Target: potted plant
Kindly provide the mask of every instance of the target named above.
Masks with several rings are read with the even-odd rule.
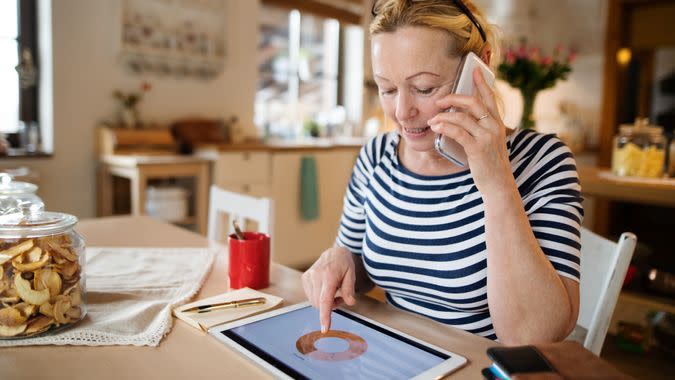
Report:
[[[140,117],[138,109],[138,104],[143,98],[144,94],[151,90],[151,85],[147,81],[140,84],[140,91],[124,92],[116,89],[113,93],[113,97],[119,101],[120,107],[120,124],[125,127],[130,128],[140,127]]]
[[[558,80],[566,80],[571,70],[571,64],[576,58],[577,52],[573,49],[567,49],[566,54],[563,44],[558,44],[552,55],[542,56],[540,48],[528,45],[525,39],[521,39],[519,47],[507,47],[504,61],[498,67],[498,76],[507,82],[513,87],[519,89],[523,98],[523,110],[520,127],[527,129],[534,128],[535,124],[532,115],[536,98],[540,91],[554,86]]]

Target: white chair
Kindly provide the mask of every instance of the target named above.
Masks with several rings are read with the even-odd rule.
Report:
[[[597,355],[600,354],[628,267],[635,248],[637,239],[635,235],[629,232],[623,233],[616,243],[606,239],[582,227],[581,234],[581,271],[580,294],[580,308],[577,326],[587,330],[582,342],[585,348]]]
[[[257,223],[259,232],[267,233],[271,235],[273,226],[273,203],[271,199],[267,198],[260,198],[236,193],[224,190],[212,184],[210,190],[208,224],[208,239],[215,241],[223,241],[225,237],[235,231],[232,225],[233,219],[239,222],[242,229],[247,228],[246,221],[253,221]],[[225,213],[228,216],[225,223]]]

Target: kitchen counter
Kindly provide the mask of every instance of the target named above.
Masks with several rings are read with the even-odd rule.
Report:
[[[612,174],[609,168],[579,165],[578,168],[583,195],[595,196],[607,199],[616,200],[655,205],[675,207],[675,179],[669,178],[658,179],[654,178],[620,177]]]
[[[311,138],[295,140],[272,139],[266,140],[247,141],[240,143],[212,144],[202,143],[195,145],[194,150],[198,152],[206,152],[210,151],[223,152],[235,152],[254,151],[258,152],[263,151],[269,152],[278,151],[314,151],[318,150],[347,149],[359,148],[368,141],[368,138],[356,137],[341,137],[337,138]]]

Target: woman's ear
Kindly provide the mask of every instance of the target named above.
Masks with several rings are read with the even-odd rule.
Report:
[[[488,48],[484,50],[481,55],[481,59],[489,66],[490,65],[491,55],[491,50]]]

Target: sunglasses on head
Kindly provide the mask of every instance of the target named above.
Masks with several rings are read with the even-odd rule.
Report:
[[[486,36],[485,32],[482,27],[473,14],[465,4],[460,0],[453,0],[454,5],[464,14],[469,18],[471,22],[475,25],[479,32],[483,41],[486,42]],[[378,2],[378,0],[374,0],[371,10],[372,17],[377,17],[376,5]],[[415,0],[409,0],[407,1],[415,2]]]

